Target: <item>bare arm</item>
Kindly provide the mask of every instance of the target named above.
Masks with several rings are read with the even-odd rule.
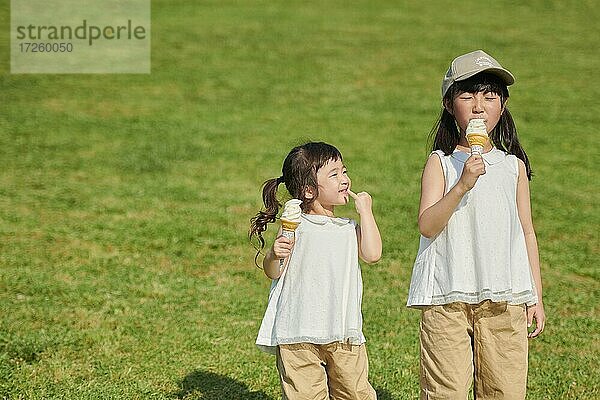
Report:
[[[440,233],[446,226],[451,216],[463,197],[475,184],[479,176],[485,174],[485,165],[481,155],[474,155],[468,158],[465,164],[460,178],[456,185],[450,189],[448,193],[444,195],[445,181],[440,159],[436,154],[429,157],[422,175],[422,181],[421,196],[418,222],[420,233],[427,238],[433,237]]]
[[[283,267],[286,267],[289,260],[289,256],[293,247],[293,241],[281,235],[282,229],[280,228],[278,232],[278,236],[273,244],[267,252],[263,261],[263,268],[266,275],[272,279],[276,279],[280,277],[284,269],[280,267],[280,260],[282,259],[286,260]]]
[[[528,308],[527,312],[528,322],[528,326],[532,325],[533,320],[535,320],[535,330],[528,335],[533,338],[539,335],[543,331],[546,319],[543,305],[542,292],[542,284],[537,239],[532,221],[530,199],[529,183],[527,178],[525,166],[523,162],[519,159],[519,173],[517,187],[517,206],[519,217],[524,234],[529,263],[536,288],[538,300],[537,304]]]
[[[372,211],[372,197],[366,192],[361,192],[356,194],[348,190],[349,195],[354,199],[356,208],[360,216],[360,224],[357,228],[357,233],[359,249],[359,257],[364,261],[368,263],[375,263],[381,258],[382,250],[382,242],[379,230]]]

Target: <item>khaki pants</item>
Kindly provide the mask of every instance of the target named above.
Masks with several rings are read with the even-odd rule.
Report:
[[[376,400],[376,393],[368,381],[368,359],[365,345],[353,345],[342,343],[333,343],[322,345],[306,343],[297,344],[279,345],[277,352],[277,367],[279,372],[284,400]]]
[[[471,384],[474,377],[474,392],[476,400],[499,399],[525,399],[527,372],[527,354],[528,350],[526,312],[525,305],[509,305],[505,302],[495,303],[488,300],[478,304],[453,303],[446,305],[425,307],[422,311],[420,330],[421,354],[421,399],[467,399]]]

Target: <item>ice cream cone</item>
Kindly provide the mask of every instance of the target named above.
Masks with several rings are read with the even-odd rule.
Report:
[[[297,228],[299,224],[299,222],[286,220],[285,219],[281,219],[281,222],[283,231],[290,231],[293,233]]]
[[[301,209],[300,207],[301,201],[297,199],[293,199],[286,202],[280,219],[282,226],[282,236],[294,241],[295,231],[299,225],[301,221]],[[285,259],[280,259],[280,268],[283,268],[284,263]]]
[[[482,154],[483,150],[489,139],[486,128],[484,119],[473,119],[470,120],[466,129],[466,138],[469,145],[471,149],[471,154],[477,153]]]
[[[479,146],[483,146],[487,143],[488,139],[488,135],[471,134],[467,136],[467,140],[470,146],[479,145]]]

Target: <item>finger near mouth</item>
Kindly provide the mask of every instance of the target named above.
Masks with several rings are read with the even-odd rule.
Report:
[[[343,190],[341,191],[340,191],[344,198],[345,203],[348,203],[349,199],[349,195],[347,191],[348,190]]]

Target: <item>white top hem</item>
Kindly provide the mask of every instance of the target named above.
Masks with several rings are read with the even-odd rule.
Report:
[[[319,338],[308,336],[282,339],[277,341],[279,343],[275,344],[268,338],[263,338],[259,337],[256,342],[257,347],[261,350],[268,353],[276,354],[276,349],[278,345],[283,344],[310,343],[320,345],[332,343],[336,342],[341,343],[348,343],[354,345],[361,345],[367,342],[366,341],[365,337],[361,335],[360,337],[356,336],[346,337],[348,336],[341,336],[333,338],[330,337],[326,338]]]
[[[537,296],[531,291],[527,291],[515,294],[509,293],[494,293],[488,291],[480,293],[473,293],[451,292],[447,294],[428,297],[423,296],[408,298],[407,307],[422,307],[447,304],[456,302],[460,302],[470,304],[478,304],[486,300],[490,300],[494,302],[506,302],[515,305],[525,304],[527,306],[531,306],[537,303]]]

